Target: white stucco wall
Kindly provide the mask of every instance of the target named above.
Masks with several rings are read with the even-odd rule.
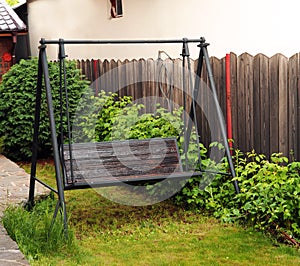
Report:
[[[300,9],[300,0],[294,0],[211,0],[207,1],[201,0],[123,0],[124,17],[116,19],[110,19],[110,7],[109,0],[28,0],[29,26],[32,54],[37,55],[38,40],[42,37],[49,39],[146,39],[167,38],[176,39],[184,37],[193,38],[204,36],[210,44],[209,53],[220,58],[230,51],[240,54],[246,52],[252,54],[263,53],[270,56],[276,53],[282,53],[288,57],[300,51],[300,36],[298,32],[298,13]],[[142,46],[121,46],[105,47],[101,46],[87,47],[67,48],[68,56],[74,58],[116,58],[120,59],[129,58],[151,57],[156,58],[158,50],[164,50],[174,57],[179,57],[181,50],[180,45],[164,46],[166,45]],[[56,57],[57,51],[56,47],[49,47],[49,54],[51,58]],[[193,58],[199,51],[191,48]]]

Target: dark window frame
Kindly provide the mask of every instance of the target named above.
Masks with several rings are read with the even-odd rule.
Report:
[[[122,0],[110,0],[111,6],[111,16],[112,18],[116,18],[123,17],[123,9]]]

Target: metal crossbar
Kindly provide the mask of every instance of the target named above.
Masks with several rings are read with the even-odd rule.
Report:
[[[152,39],[144,40],[66,40],[62,39],[56,40],[49,40],[42,38],[39,43],[43,45],[48,44],[117,44],[121,45],[132,44],[159,44],[190,43],[199,43],[204,40],[205,42],[204,38],[194,39],[189,39],[185,38],[181,39],[175,39],[155,40],[150,40]]]

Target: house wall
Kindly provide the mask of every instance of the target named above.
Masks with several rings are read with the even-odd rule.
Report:
[[[31,44],[32,55],[37,55],[39,38],[43,37],[47,39],[146,39],[167,38],[176,39],[184,37],[193,38],[204,36],[210,44],[209,51],[212,56],[222,57],[227,53],[232,51],[238,54],[245,52],[254,54],[263,53],[269,56],[279,52],[289,56],[299,52],[300,35],[297,34],[298,14],[300,4],[299,0],[288,0],[284,1],[274,0],[254,0],[250,1],[232,0],[211,0],[207,1],[197,0],[123,0],[124,17],[115,19],[110,19],[110,0],[29,0],[28,3],[30,40]],[[173,57],[179,57],[181,50],[180,45],[147,45],[119,46],[110,47],[98,46],[91,47],[81,46],[67,48],[67,53],[70,58],[119,58],[117,59],[148,57],[156,58],[159,50],[164,50]],[[55,58],[57,54],[57,47],[49,47],[48,54],[50,58]],[[197,57],[198,48],[191,48],[192,57]]]

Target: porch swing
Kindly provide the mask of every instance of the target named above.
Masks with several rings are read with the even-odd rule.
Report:
[[[58,200],[54,215],[55,219],[59,209],[62,210],[65,230],[67,231],[67,215],[64,192],[65,190],[84,189],[84,188],[117,186],[124,183],[133,185],[172,180],[177,183],[195,176],[201,176],[206,172],[214,174],[230,175],[235,178],[235,172],[227,140],[226,131],[218,101],[207,49],[208,45],[204,38],[196,39],[184,39],[175,40],[117,40],[113,41],[95,40],[49,40],[41,39],[39,50],[38,73],[36,95],[36,104],[34,128],[32,161],[28,205],[32,206],[34,202],[34,193],[36,181],[47,187],[58,195]],[[73,143],[72,138],[72,126],[70,121],[69,112],[68,86],[66,81],[65,52],[65,44],[104,45],[108,44],[112,45],[149,44],[169,44],[176,43],[182,44],[182,57],[183,95],[183,119],[184,129],[182,134],[184,139],[183,150],[185,163],[181,161],[176,137],[136,140],[116,140],[105,142]],[[198,93],[201,88],[200,80],[204,61],[207,71],[221,135],[223,140],[230,173],[204,170],[202,166],[200,152],[200,142],[199,137],[196,138],[197,150],[197,164],[201,167],[196,171],[189,171],[187,162],[189,146],[193,123],[198,137],[197,113],[196,109]],[[53,188],[36,177],[36,170],[38,154],[38,147],[41,101],[43,78],[46,93],[54,159],[57,189]],[[65,101],[67,111],[64,115],[61,107],[61,122],[66,115],[68,143],[63,143],[63,137],[57,138],[56,127],[46,52],[46,47],[53,44],[59,46],[60,83],[61,106]],[[186,96],[187,82],[192,82],[191,71],[191,64],[188,43],[197,43],[200,50],[195,78],[193,86],[191,107],[187,109],[187,101]],[[236,193],[239,193],[238,183],[235,179],[233,183]],[[189,110],[189,119],[187,119],[187,110]],[[189,80],[185,80],[187,75]]]

